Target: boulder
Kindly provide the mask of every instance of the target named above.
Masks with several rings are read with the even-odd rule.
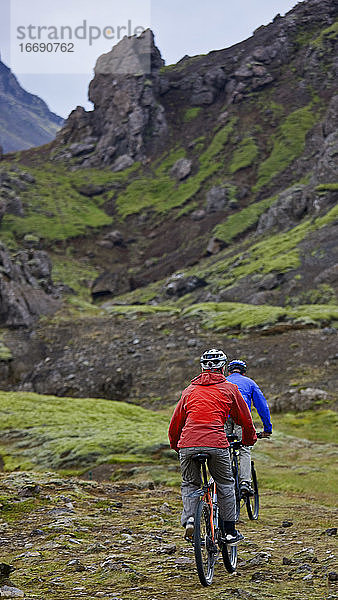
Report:
[[[103,194],[105,190],[105,187],[100,185],[96,185],[91,183],[86,183],[78,185],[74,185],[74,187],[78,193],[87,197],[92,197]]]
[[[214,186],[207,192],[206,201],[206,212],[210,214],[210,213],[217,212],[223,210],[228,202],[229,198],[229,187],[225,186]]]
[[[336,263],[336,264],[323,270],[314,280],[315,285],[324,283],[327,284],[337,284],[338,282],[338,263]]]
[[[308,208],[309,201],[308,200],[307,189],[305,185],[295,185],[280,194],[276,202],[260,217],[257,228],[256,234],[260,235],[266,231],[273,229],[281,230],[290,228],[296,224],[304,215]]]
[[[51,276],[51,262],[46,252],[32,250],[19,252],[14,259],[9,254],[5,247],[0,244],[0,325],[10,327],[30,327],[39,316],[53,313],[59,307],[59,303],[52,295],[55,291]]]
[[[91,153],[95,149],[95,145],[93,144],[77,143],[73,143],[69,148],[71,155],[76,157],[82,155]]]
[[[291,389],[286,391],[277,398],[270,398],[269,405],[272,412],[283,412],[291,410],[302,411],[312,409],[324,402],[327,402],[330,398],[328,393],[324,390],[315,388],[307,388],[303,389]]]
[[[180,297],[197,289],[198,288],[207,286],[207,282],[203,279],[196,276],[191,276],[185,277],[183,274],[179,273],[173,275],[166,284],[165,288],[165,292],[167,296],[175,296]]]
[[[134,162],[134,161],[130,155],[125,154],[116,159],[112,166],[112,171],[115,172],[119,172],[128,168],[132,166]]]
[[[324,183],[337,183],[337,169],[338,147],[338,129],[331,133],[325,138],[324,143],[314,169],[314,173],[311,181],[317,184]],[[336,195],[338,198],[338,194],[336,191]]]
[[[109,232],[104,236],[103,241],[106,242],[106,247],[121,246],[123,245],[124,241],[124,239],[122,233],[118,230],[114,230],[110,232]]]
[[[224,248],[224,242],[214,237],[212,237],[209,241],[206,250],[207,255],[212,255],[216,254],[221,251],[222,248]]]
[[[91,287],[91,293],[94,300],[99,299],[103,297],[113,297],[127,292],[131,290],[131,284],[129,279],[126,275],[125,269],[120,269],[114,272],[105,272],[95,279]]]
[[[170,175],[180,181],[188,177],[191,173],[192,161],[186,158],[182,158],[178,160],[177,160],[173,166],[170,172]]]

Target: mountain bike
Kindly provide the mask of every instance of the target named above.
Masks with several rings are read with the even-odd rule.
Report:
[[[216,484],[211,476],[208,481],[206,462],[209,456],[206,452],[195,454],[192,458],[200,463],[202,469],[203,481],[202,488],[192,493],[190,497],[201,497],[196,509],[195,515],[193,543],[197,570],[200,582],[204,587],[209,586],[212,582],[214,574],[214,567],[221,552],[224,565],[226,569],[229,573],[233,573],[236,569],[237,563],[237,547],[226,544],[223,537],[224,533],[222,529],[217,498]]]
[[[238,459],[239,453],[239,449],[242,445],[241,441],[239,441],[235,435],[229,435],[227,436],[230,446],[230,453],[233,475],[235,482],[236,513],[236,521],[238,521],[241,508],[241,500],[245,505],[247,510],[248,516],[250,520],[257,520],[259,513],[259,493],[257,476],[254,461],[251,459],[251,473],[252,485],[254,492],[253,496],[247,495],[241,499],[239,481],[239,463]],[[257,437],[262,439],[262,434],[258,432]]]

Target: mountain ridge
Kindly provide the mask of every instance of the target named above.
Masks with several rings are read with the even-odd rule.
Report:
[[[52,140],[63,122],[62,118],[50,111],[46,103],[36,95],[29,93],[21,87],[17,79],[10,69],[0,60],[0,143],[5,153],[25,149],[44,144]]]

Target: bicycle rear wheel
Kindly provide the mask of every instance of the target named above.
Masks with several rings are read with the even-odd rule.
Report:
[[[257,477],[254,465],[254,461],[251,461],[251,469],[252,485],[254,492],[254,496],[247,496],[245,500],[248,515],[250,520],[257,520],[259,512],[259,499],[258,484]]]
[[[237,546],[231,546],[224,544],[222,546],[222,556],[224,565],[226,569],[229,573],[233,573],[236,569],[237,565]]]
[[[210,506],[202,499],[197,506],[195,517],[194,544],[195,559],[197,570],[200,581],[203,586],[209,586],[212,582],[214,573],[214,569],[217,558],[217,550],[212,538]]]

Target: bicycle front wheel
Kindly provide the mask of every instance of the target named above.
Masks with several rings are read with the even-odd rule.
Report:
[[[252,485],[254,492],[254,496],[247,496],[245,500],[248,515],[250,520],[257,520],[259,512],[259,499],[258,484],[257,477],[254,465],[254,461],[251,461],[251,469]]]
[[[195,559],[197,570],[200,581],[203,586],[209,586],[212,582],[214,573],[214,569],[217,558],[217,549],[212,538],[211,513],[209,505],[202,499],[197,506],[195,517],[194,544]]]
[[[231,546],[224,544],[222,546],[222,556],[224,565],[226,569],[229,573],[233,573],[236,569],[237,565],[237,546]]]

